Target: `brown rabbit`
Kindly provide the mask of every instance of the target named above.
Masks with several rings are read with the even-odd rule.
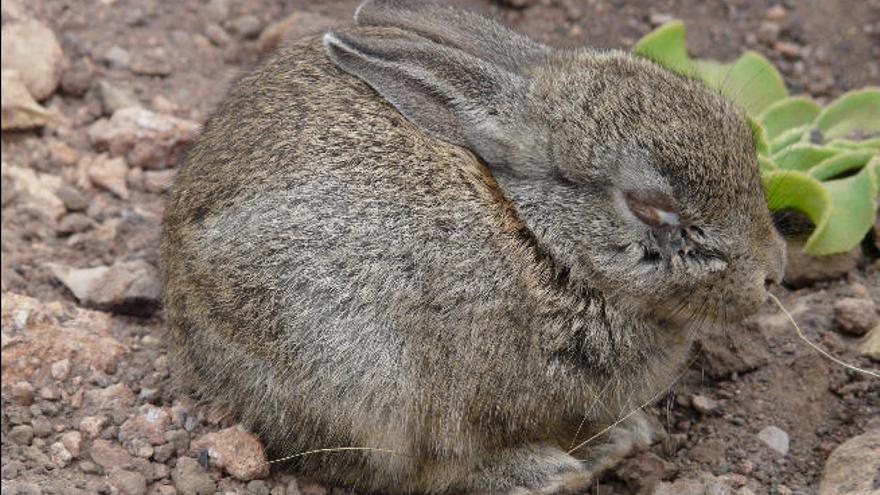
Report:
[[[766,298],[765,283],[781,277],[784,245],[773,229],[760,182],[753,136],[741,111],[697,82],[620,51],[550,48],[472,13],[427,2],[369,0],[356,11],[356,26],[290,44],[239,83],[210,120],[180,172],[166,211],[161,255],[166,286],[166,309],[178,365],[199,396],[228,407],[259,433],[276,455],[339,447],[371,447],[298,456],[295,468],[314,479],[385,493],[549,493],[583,488],[593,475],[650,435],[644,421],[634,416],[577,453],[569,449],[637,408],[668,386],[702,320],[736,319],[757,309]]]

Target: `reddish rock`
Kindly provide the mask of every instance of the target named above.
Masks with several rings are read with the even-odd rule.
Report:
[[[163,435],[170,422],[170,417],[164,409],[150,405],[142,406],[138,415],[125,421],[120,428],[119,435],[119,439],[125,443],[137,438],[143,439],[153,445],[158,445],[166,442]]]
[[[65,306],[59,302],[43,302],[32,298],[5,292],[2,296],[2,315],[4,338],[2,353],[2,384],[28,379],[39,371],[48,374],[51,363],[66,359],[72,364],[104,370],[114,370],[117,362],[124,352],[124,348],[109,332],[111,322],[106,314]],[[14,321],[24,321],[22,326],[15,325]],[[6,345],[12,341],[16,345]]]
[[[865,334],[878,323],[877,306],[871,299],[853,298],[844,298],[837,301],[834,306],[835,317],[838,328],[845,333],[857,336],[861,336]]]
[[[125,314],[144,316],[150,315],[159,307],[162,293],[157,268],[142,260],[118,262],[109,267],[101,266],[83,269],[75,269],[59,265],[50,265],[53,274],[70,290],[83,306],[90,308]]]
[[[2,28],[2,69],[12,69],[18,71],[21,79],[30,94],[37,100],[43,100],[52,95],[59,83],[63,56],[62,49],[54,33],[48,26],[34,19],[27,19],[20,22],[5,23]]]
[[[269,464],[262,443],[256,437],[239,426],[237,426],[208,434],[196,440],[192,446],[193,450],[207,449],[209,458],[214,466],[223,468],[231,475],[239,480],[246,481],[267,476],[269,472]]]
[[[184,147],[192,141],[200,127],[197,123],[172,116],[153,112],[140,107],[130,107],[116,110],[110,119],[102,119],[94,123],[89,129],[88,134],[96,148],[109,151],[112,156],[124,156],[130,166],[148,169],[160,169],[165,168],[177,162]]]

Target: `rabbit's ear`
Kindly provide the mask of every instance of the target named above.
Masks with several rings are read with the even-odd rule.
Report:
[[[360,26],[388,26],[397,27],[414,32],[424,37],[441,44],[454,47],[479,58],[504,67],[512,72],[521,72],[545,56],[549,48],[492,20],[475,13],[428,1],[398,0],[366,0],[355,12],[355,23]]]
[[[443,140],[470,148],[490,164],[519,168],[524,165],[518,157],[536,134],[522,115],[528,82],[525,78],[454,48],[447,47],[399,29],[370,27],[348,29],[325,34],[324,44],[330,59],[341,68],[366,82],[417,126]]]

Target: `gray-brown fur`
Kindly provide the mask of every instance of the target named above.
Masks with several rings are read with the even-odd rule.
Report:
[[[294,467],[316,479],[390,493],[426,492],[547,493],[580,487],[646,432],[637,418],[576,454],[581,463],[565,451],[656,395],[675,376],[699,321],[738,317],[755,309],[765,297],[764,282],[781,272],[782,244],[772,228],[761,189],[751,133],[740,113],[698,83],[622,53],[548,49],[485,19],[428,3],[369,1],[358,10],[358,26],[289,44],[236,86],[211,119],[180,172],[166,211],[161,249],[171,341],[183,376],[201,397],[222,404],[260,433],[275,456],[332,447],[375,447],[396,452],[347,451],[303,456]],[[653,230],[630,214],[621,191],[647,187],[673,197],[692,256],[678,256],[679,234],[668,229]],[[444,20],[444,32],[431,32],[432,16]]]

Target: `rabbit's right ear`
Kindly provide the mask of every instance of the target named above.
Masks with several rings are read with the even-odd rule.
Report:
[[[360,26],[391,26],[414,32],[437,43],[454,47],[479,58],[497,64],[515,72],[521,72],[547,55],[550,49],[526,36],[516,32],[491,19],[486,18],[478,14],[450,6],[423,0],[367,0],[358,7],[354,17],[356,24]]]
[[[336,65],[366,82],[414,124],[440,139],[469,148],[491,165],[507,167],[520,174],[532,175],[538,172],[536,165],[542,159],[533,156],[536,150],[546,149],[536,142],[542,135],[524,114],[529,80],[504,68],[461,51],[395,28],[368,27],[347,29],[325,34],[324,41],[326,52]]]

